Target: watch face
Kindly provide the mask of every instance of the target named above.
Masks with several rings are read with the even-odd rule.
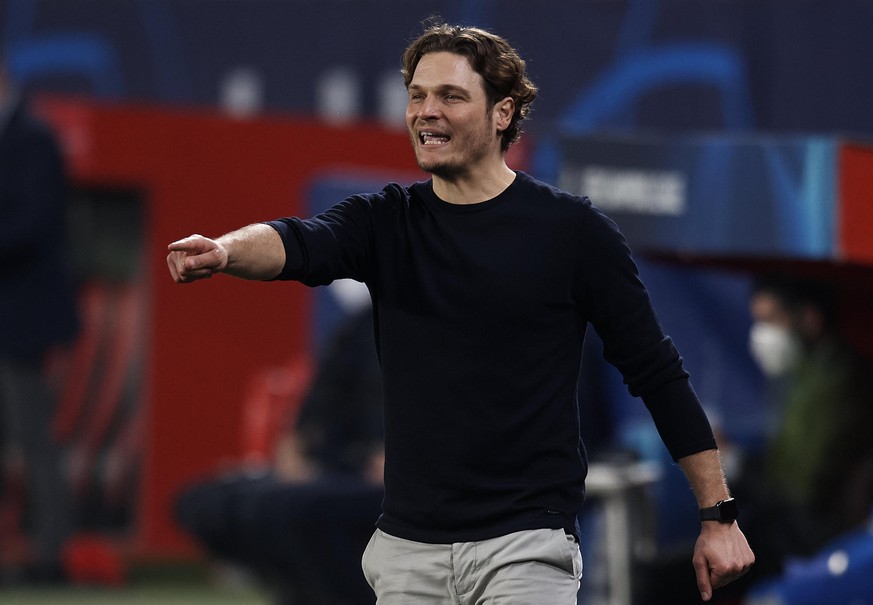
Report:
[[[738,508],[735,500],[732,498],[721,502],[717,505],[719,520],[724,521],[732,521],[736,519],[738,515]]]

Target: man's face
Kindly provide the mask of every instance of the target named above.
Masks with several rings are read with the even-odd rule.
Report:
[[[472,69],[465,57],[450,52],[437,52],[424,55],[419,61],[408,88],[409,98],[406,114],[407,125],[418,164],[425,171],[447,180],[470,175],[490,160],[501,157],[500,136],[496,129],[495,111],[489,106],[482,77]]]
[[[765,374],[772,377],[783,375],[796,366],[800,355],[800,343],[797,335],[793,329],[794,322],[791,313],[787,310],[778,297],[766,292],[761,292],[754,295],[750,303],[750,311],[753,321],[749,336],[749,347],[752,357]]]
[[[789,312],[777,297],[767,292],[762,292],[754,295],[750,303],[750,313],[753,320],[777,325],[784,328],[789,329],[792,327],[792,319]]]

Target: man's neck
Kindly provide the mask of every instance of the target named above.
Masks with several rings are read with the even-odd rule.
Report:
[[[472,204],[484,202],[497,196],[510,186],[517,174],[501,161],[500,165],[484,174],[480,173],[473,175],[461,175],[450,180],[433,175],[433,185],[434,193],[443,201],[454,204]]]

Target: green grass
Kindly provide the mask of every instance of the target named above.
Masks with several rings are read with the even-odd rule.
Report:
[[[60,588],[0,589],[0,603],[12,605],[253,605],[271,605],[270,599],[261,592],[249,589],[224,589],[204,587],[200,588],[189,586],[133,586],[116,589],[105,589],[78,587]]]
[[[0,604],[5,605],[273,605],[272,598],[253,582],[242,579],[236,574],[187,565],[154,565],[131,570],[129,580],[124,586],[116,587],[75,586],[57,587],[36,587],[18,588],[0,587]]]

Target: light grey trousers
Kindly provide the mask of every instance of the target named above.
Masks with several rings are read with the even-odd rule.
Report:
[[[364,553],[362,563],[365,577],[377,595],[377,605],[570,605],[575,605],[582,572],[582,560],[578,542],[562,530],[539,529],[516,532],[484,541],[447,544],[427,544],[397,538],[376,529]]]

